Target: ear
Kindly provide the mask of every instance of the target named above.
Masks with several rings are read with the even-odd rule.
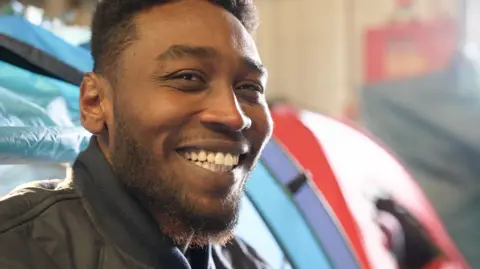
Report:
[[[80,103],[81,121],[83,126],[94,135],[99,135],[106,130],[106,126],[112,124],[108,121],[112,119],[113,114],[111,100],[111,88],[108,82],[101,76],[92,72],[85,74],[80,89]]]

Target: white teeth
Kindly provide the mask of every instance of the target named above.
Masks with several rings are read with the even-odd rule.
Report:
[[[228,166],[234,166],[238,164],[239,160],[239,156],[237,155],[232,155],[231,153],[213,152],[208,152],[201,150],[203,151],[195,152],[186,152],[182,154],[185,158],[195,162],[206,162],[211,163]]]
[[[210,169],[209,170],[211,169],[210,164],[211,163],[205,162],[204,162],[202,167],[206,169]]]
[[[184,152],[183,156],[197,165],[205,169],[216,172],[224,172],[232,170],[239,162],[239,155],[234,155],[230,153],[214,152],[208,152],[204,150],[194,151]]]
[[[224,164],[224,156],[223,154],[219,152],[220,153],[216,153],[215,158],[215,163],[218,164]]]
[[[201,150],[198,156],[198,160],[202,161],[202,162],[207,160],[207,156],[206,152],[202,150],[202,152]]]
[[[228,152],[225,156],[224,161],[223,159],[223,164],[229,166],[233,166],[234,164],[234,160],[231,154],[229,153]]]
[[[228,166],[222,165],[206,162],[197,162],[199,161],[193,163],[196,164],[196,165],[205,169],[215,172],[225,172],[233,169],[233,166]]]

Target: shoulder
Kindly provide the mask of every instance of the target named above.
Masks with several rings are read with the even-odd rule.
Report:
[[[76,194],[70,180],[49,180],[32,182],[20,186],[4,197],[0,199],[0,268],[37,268],[40,263],[43,268],[57,268],[58,266],[52,263],[52,260],[45,250],[52,249],[55,244],[60,245],[57,241],[65,232],[62,226],[66,220],[64,214],[72,214],[80,204],[79,202],[80,197]],[[46,248],[44,247],[50,245],[50,247]]]
[[[18,186],[15,190],[0,199],[0,234],[4,233],[22,224],[30,222],[43,213],[60,202],[80,198],[75,192],[70,180],[46,180],[32,182]]]

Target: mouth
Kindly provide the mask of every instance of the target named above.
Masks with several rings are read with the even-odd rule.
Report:
[[[220,173],[229,172],[235,169],[242,161],[245,154],[238,154],[223,152],[210,151],[199,149],[193,148],[188,149],[182,149],[177,151],[180,155],[188,161],[204,169],[208,170],[212,172]]]

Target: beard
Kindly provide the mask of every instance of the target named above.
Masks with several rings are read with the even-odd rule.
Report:
[[[197,199],[189,192],[188,183],[183,181],[181,173],[169,166],[167,161],[161,162],[153,149],[153,141],[148,138],[142,139],[136,134],[132,132],[133,128],[115,111],[115,137],[111,157],[112,165],[116,178],[125,185],[129,193],[151,212],[157,222],[162,233],[172,239],[177,246],[204,246],[211,243],[218,244],[226,244],[233,236],[233,230],[238,221],[240,202],[244,191],[244,183],[227,197],[221,199],[221,207],[214,210],[209,210],[199,205]]]

